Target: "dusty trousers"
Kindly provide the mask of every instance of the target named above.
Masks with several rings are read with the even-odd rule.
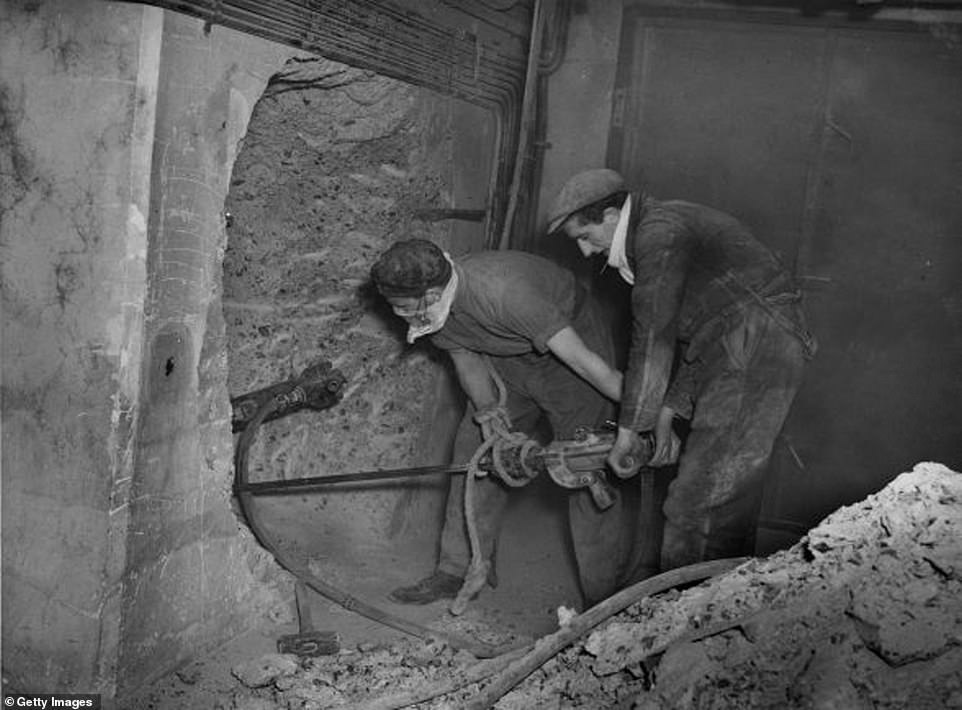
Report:
[[[758,305],[748,305],[729,317],[729,328],[699,356],[691,427],[663,508],[666,520],[661,551],[662,571],[701,561],[753,553],[755,530],[767,469],[773,447],[801,382],[804,363],[803,345],[797,337],[778,324]],[[786,316],[794,306],[783,306]]]
[[[506,405],[514,429],[536,437],[539,423],[546,418],[551,431],[540,436],[542,441],[571,438],[578,427],[597,428],[614,415],[614,405],[553,356],[525,355],[491,359],[508,392]],[[582,591],[588,601],[597,601],[608,596],[618,588],[630,550],[631,538],[624,533],[625,519],[623,498],[615,490],[615,504],[606,511],[599,510],[586,489],[568,493],[568,518]],[[470,561],[470,550],[463,505],[464,476],[456,476],[451,482],[442,530],[438,570],[460,576],[464,575]],[[512,490],[491,475],[476,480],[474,517],[483,556],[491,560]],[[480,443],[478,428],[470,418],[470,412],[461,425],[455,445],[455,460],[466,461]],[[588,343],[602,353],[602,346],[583,335]]]

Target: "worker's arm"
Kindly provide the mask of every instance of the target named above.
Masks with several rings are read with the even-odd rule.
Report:
[[[671,381],[663,402],[663,408],[667,407],[673,410],[673,416],[677,416],[683,419],[691,419],[693,415],[694,404],[698,385],[700,362],[690,362],[680,357],[677,371]]]
[[[568,326],[563,328],[546,341],[549,350],[571,368],[574,372],[587,381],[607,397],[616,402],[621,399],[622,373],[614,369],[596,353],[588,348],[582,339],[572,327]]]
[[[667,391],[676,344],[678,323],[692,258],[693,241],[685,229],[675,224],[662,223],[640,228],[635,237],[635,283],[632,289],[632,333],[618,425],[636,432],[654,429]]]
[[[477,411],[482,411],[499,405],[499,394],[497,386],[481,354],[467,350],[451,350],[450,354],[461,386]]]
[[[676,413],[670,406],[664,405],[659,413],[658,420],[654,430],[655,440],[655,448],[647,465],[654,467],[671,465],[677,461],[680,451],[680,441],[673,429],[672,423]]]

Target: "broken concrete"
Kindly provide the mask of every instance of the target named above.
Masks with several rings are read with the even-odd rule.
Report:
[[[962,643],[962,541],[962,476],[938,464],[920,464],[910,473],[902,474],[881,492],[829,516],[793,548],[763,560],[752,561],[714,581],[671,598],[648,599],[591,636],[584,645],[593,672],[604,677],[647,662],[672,639],[681,640],[693,629],[729,624],[734,628],[697,642],[670,646],[658,664],[651,664],[652,687],[638,697],[638,708],[749,707],[943,707],[962,687],[962,663],[956,664]],[[897,688],[891,681],[893,672],[905,677]]]

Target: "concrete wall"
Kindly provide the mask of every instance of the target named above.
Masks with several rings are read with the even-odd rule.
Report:
[[[230,166],[254,103],[270,76],[291,53],[269,43],[220,29],[206,36],[200,22],[136,5],[88,1],[4,4],[0,80],[2,92],[3,408],[3,671],[16,687],[35,691],[66,690],[123,694],[204,647],[217,644],[251,623],[257,612],[277,602],[274,571],[230,508],[231,448],[223,328],[219,299],[220,266],[225,240],[222,213]]]
[[[13,681],[38,690],[110,688],[117,659],[129,494],[140,387],[151,161],[159,50],[160,14],[135,7],[90,2],[5,4],[0,47],[0,184],[3,297],[2,367],[3,383],[3,670]]]
[[[538,225],[544,225],[544,215],[551,201],[567,178],[581,170],[605,165],[623,11],[621,2],[576,2],[572,2],[573,8],[562,65],[550,76],[548,85],[546,149],[543,164],[543,177],[538,196],[539,212]]]
[[[541,184],[535,190],[537,214],[535,234],[527,235],[524,248],[542,253],[570,268],[586,286],[591,287],[610,313],[615,314],[627,292],[613,281],[599,282],[594,264],[562,240],[548,239],[544,234],[546,212],[556,194],[568,177],[581,170],[605,166],[609,136],[623,12],[622,2],[590,2],[573,2],[563,60],[556,70],[547,77],[546,125]]]
[[[148,239],[142,396],[134,479],[131,493],[127,572],[118,678],[120,695],[134,689],[201,649],[210,647],[250,627],[258,612],[278,601],[273,565],[234,514],[231,503],[232,453],[225,330],[221,306],[221,267],[226,241],[224,210],[230,171],[253,107],[268,79],[293,52],[269,42],[221,28],[205,33],[202,22],[176,13],[164,13],[156,114]]]

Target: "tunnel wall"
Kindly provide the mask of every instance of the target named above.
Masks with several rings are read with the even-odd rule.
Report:
[[[222,266],[227,245],[225,207],[232,167],[247,133],[248,121],[270,77],[298,52],[216,26],[208,33],[199,20],[134,4],[51,0],[7,5],[3,9],[2,94],[3,224],[3,669],[17,690],[97,692],[121,699],[189,658],[252,627],[265,611],[290,601],[290,580],[254,541],[232,506],[228,342],[222,308]],[[396,232],[384,228],[366,243],[361,230],[332,230],[330,239],[354,262],[346,291],[353,325],[335,319],[321,335],[326,347],[294,349],[252,377],[240,369],[237,387],[245,390],[290,373],[314,355],[344,356],[361,390],[342,413],[346,419],[406,431],[405,446],[368,447],[364,425],[324,440],[338,466],[382,465],[385,461],[442,460],[448,452],[419,430],[433,421],[448,427],[460,406],[439,370],[421,351],[406,353],[392,316],[361,313],[370,303],[356,293],[378,248]],[[385,185],[417,184],[425,189],[398,195],[401,213],[432,206],[483,209],[495,136],[490,117],[468,106],[419,96],[408,102],[424,130],[368,177]],[[342,511],[361,540],[402,532],[415,511],[437,510],[443,498],[428,489],[426,496],[404,491],[357,515]],[[479,243],[481,223],[421,222],[423,233],[462,253]],[[383,347],[368,358],[376,376],[355,370],[356,342],[333,347],[341,331],[373,334]],[[376,385],[420,371],[416,392],[385,394]],[[408,149],[434,166],[425,181],[407,180]],[[368,183],[373,202],[354,205],[362,213],[389,203]],[[450,165],[461,158],[469,165],[455,175]],[[382,408],[403,400],[393,417]],[[421,518],[413,532],[431,532]],[[388,127],[403,134],[412,122]],[[363,134],[363,120],[350,130]]]
[[[217,27],[205,35],[202,22],[123,3],[48,0],[3,4],[0,56],[3,287],[3,663],[6,676],[31,690],[130,690],[190,656],[235,634],[278,598],[286,582],[237,520],[229,504],[231,442],[228,401],[227,335],[221,312],[220,264],[227,245],[222,213],[230,171],[254,104],[291,51]],[[567,61],[552,92],[544,193],[575,169],[603,162],[617,59],[610,39],[622,21],[616,3],[577,3]],[[913,383],[956,371],[950,343],[937,367],[920,368],[911,356],[900,367],[899,389],[917,411],[926,411]],[[864,338],[841,349],[867,363],[885,359],[885,346]],[[842,440],[869,447],[880,429],[857,424]],[[794,498],[817,503],[825,493],[809,478],[795,477],[805,489]],[[886,451],[915,431],[911,423],[887,427]],[[877,390],[865,399],[882,424],[901,421],[886,416]],[[452,226],[451,248],[469,249],[472,233]],[[942,313],[957,316],[958,300],[948,292],[939,302]],[[958,53],[958,35],[943,27],[947,53]],[[474,199],[460,176],[453,176],[454,194]],[[830,428],[834,418],[821,411],[805,415]],[[940,275],[957,263],[951,253],[939,261]],[[911,299],[916,287],[894,292],[893,298]],[[947,407],[940,427],[959,420]],[[825,466],[834,481],[854,478]],[[477,124],[483,140],[491,138],[489,125]],[[871,243],[851,242],[852,254]],[[873,470],[858,485],[871,486]],[[454,207],[480,206],[454,200]]]
[[[225,235],[222,216],[230,165],[253,106],[268,78],[292,52],[221,28],[207,36],[200,22],[132,4],[52,1],[5,4],[2,17],[3,283],[3,672],[14,687],[39,692],[66,690],[122,695],[200,650],[225,641],[280,601],[277,570],[255,544],[230,507],[231,441],[219,289]]]
[[[224,209],[230,170],[254,104],[268,79],[292,52],[269,42],[218,27],[206,33],[201,21],[165,11],[160,58],[148,239],[142,398],[131,503],[118,682],[120,695],[134,690],[200,650],[212,647],[250,627],[262,611],[280,601],[288,583],[237,517],[231,502],[232,462],[231,414],[226,390],[227,354],[221,303],[221,264],[226,243]]]
[[[407,345],[403,325],[373,289],[368,274],[377,256],[395,240],[413,237],[431,239],[456,255],[483,243],[482,223],[463,224],[457,233],[449,220],[432,218],[440,209],[483,209],[493,140],[468,140],[475,150],[471,161],[455,160],[460,131],[470,124],[473,139],[487,123],[486,112],[402,82],[318,58],[289,63],[259,100],[231,177],[229,242],[224,261],[224,311],[227,320],[229,387],[233,397],[289,378],[315,362],[332,362],[348,380],[343,401],[326,412],[305,411],[265,425],[252,448],[250,471],[252,480],[275,480],[446,462],[459,411],[450,390],[446,359],[425,344]],[[340,487],[318,492],[295,504],[290,497],[276,504],[291,510],[302,504],[303,546],[313,547],[331,576],[344,577],[330,565],[351,565],[395,539],[405,547],[425,551],[420,565],[430,567],[437,522],[444,491],[443,481],[415,479],[386,486]],[[253,506],[271,505],[259,498]]]
[[[111,689],[119,637],[129,489],[132,478],[136,421],[139,404],[151,153],[159,51],[160,12],[89,2],[6,4],[0,24],[0,199],[3,290],[2,374],[3,664],[5,679],[37,691]]]

